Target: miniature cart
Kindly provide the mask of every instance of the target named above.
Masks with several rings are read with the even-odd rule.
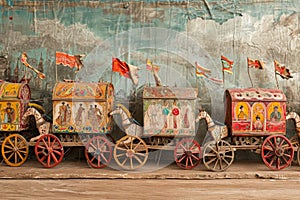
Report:
[[[42,106],[27,106],[30,99],[30,91],[27,84],[8,83],[4,82],[0,85],[1,93],[0,106],[4,108],[1,111],[1,130],[7,132],[9,136],[4,135],[5,139],[2,144],[2,154],[6,163],[11,166],[19,166],[24,163],[28,155],[28,146],[33,146],[37,159],[44,167],[49,168],[56,166],[62,161],[64,154],[64,147],[85,146],[85,155],[89,165],[94,168],[101,168],[107,166],[111,159],[112,155],[112,151],[111,142],[104,136],[111,131],[111,119],[108,115],[112,108],[114,99],[114,90],[112,84],[104,82],[93,83],[79,82],[58,82],[53,89],[53,121],[49,122],[45,120],[44,116],[37,107]],[[40,134],[35,137],[31,137],[29,142],[19,134],[22,130],[25,134],[28,121],[28,116],[34,116],[36,125]],[[11,134],[16,131],[18,134]],[[50,131],[52,125],[52,131]]]
[[[145,87],[143,91],[143,113],[144,127],[137,123],[132,117],[129,111],[124,106],[119,104],[115,110],[111,114],[119,114],[122,119],[122,125],[126,134],[126,136],[117,141],[114,151],[114,157],[117,164],[124,169],[129,170],[134,170],[144,165],[148,159],[148,150],[170,150],[174,151],[174,158],[179,167],[186,169],[191,169],[199,164],[201,157],[201,149],[199,144],[194,140],[195,134],[195,102],[197,95],[197,89],[193,88],[161,87]]]
[[[270,169],[275,170],[283,169],[290,165],[293,158],[294,150],[290,141],[285,137],[286,131],[286,98],[284,94],[281,90],[273,89],[250,88],[248,89],[227,89],[225,92],[225,123],[228,129],[228,135],[227,140],[222,140],[212,141],[205,146],[203,152],[203,162],[208,169],[215,171],[222,171],[228,168],[233,162],[235,150],[252,150],[261,153],[262,160]]]
[[[28,156],[28,146],[25,137],[23,136],[24,132],[23,131],[28,129],[28,124],[22,120],[23,117],[28,105],[31,95],[30,89],[27,83],[13,83],[2,81],[0,81],[0,120],[1,142],[2,146],[1,151],[4,161],[10,166],[19,166],[23,164],[26,160]]]

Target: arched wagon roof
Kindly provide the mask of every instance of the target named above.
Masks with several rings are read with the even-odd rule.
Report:
[[[30,100],[31,96],[29,85],[26,83],[13,83],[4,81],[0,81],[0,101],[3,100],[15,100],[17,99]]]
[[[232,102],[245,101],[257,102],[258,101],[264,102],[275,101],[280,102],[284,102],[286,101],[286,97],[282,90],[276,89],[272,89],[254,88],[237,88],[233,89],[228,89],[225,91],[226,97],[230,97],[230,98]]]
[[[113,95],[113,86],[111,83],[103,82],[97,82],[99,83],[93,82],[59,82],[57,83],[56,83],[53,89],[53,100],[71,100],[69,101],[76,100],[92,100],[90,99],[99,100],[105,100],[109,97]]]

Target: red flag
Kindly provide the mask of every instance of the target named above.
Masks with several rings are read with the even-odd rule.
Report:
[[[254,60],[247,58],[248,67],[251,68],[260,69],[264,69],[264,63],[262,61],[258,60]]]
[[[234,62],[225,57],[226,56],[221,55],[221,60],[223,68],[222,71],[225,72],[232,74],[234,73],[232,71],[233,65]]]
[[[70,66],[68,67],[72,68],[76,67],[78,72],[83,66],[82,61],[82,57],[83,59],[84,55],[71,55],[61,52],[56,52],[56,65],[57,65],[61,64],[65,66]]]
[[[282,66],[275,60],[274,59],[275,72],[276,74],[281,76],[281,78],[286,79],[293,78],[290,73],[288,68],[284,67],[286,66]]]
[[[120,74],[121,75],[127,78],[130,78],[136,86],[138,83],[138,76],[137,72],[139,69],[138,67],[125,63],[127,62],[122,61],[117,58],[112,58],[112,71],[115,72],[119,72]]]

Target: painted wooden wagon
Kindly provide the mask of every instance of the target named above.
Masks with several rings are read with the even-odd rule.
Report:
[[[234,150],[252,150],[256,152],[260,152],[263,161],[270,169],[275,170],[283,169],[290,165],[294,154],[294,150],[292,145],[288,138],[285,137],[286,131],[286,97],[281,90],[273,89],[250,88],[248,89],[227,89],[225,92],[225,122],[226,128],[224,127],[223,132],[217,131],[220,134],[212,134],[216,137],[204,147],[203,154],[203,162],[208,169],[215,171],[222,171],[227,169],[232,163],[234,159]],[[205,118],[203,112],[199,112],[203,119]],[[222,139],[226,137],[226,141]]]
[[[31,95],[30,89],[27,83],[13,83],[2,81],[0,81],[0,120],[1,142],[1,151],[4,162],[10,166],[19,166],[23,164],[26,160],[28,156],[29,149],[26,140],[24,136],[25,132],[28,128],[28,124],[22,120],[28,106]]]
[[[104,82],[93,83],[81,82],[58,82],[53,89],[53,121],[46,121],[43,114],[37,109],[37,105],[33,106],[28,106],[30,95],[30,91],[27,84],[22,84],[4,83],[1,91],[2,97],[0,104],[2,108],[3,105],[2,115],[4,120],[12,120],[9,122],[1,122],[2,129],[11,133],[12,131],[19,132],[28,121],[28,116],[34,116],[37,128],[38,128],[40,135],[33,137],[28,141],[19,134],[14,134],[5,138],[2,147],[2,152],[5,162],[12,166],[19,166],[24,163],[28,155],[28,146],[33,146],[37,159],[44,167],[49,168],[56,166],[62,161],[64,154],[64,147],[85,146],[85,156],[89,165],[94,168],[101,168],[107,166],[111,159],[112,155],[112,150],[111,143],[105,135],[111,131],[111,118],[107,116],[113,106],[114,96],[114,89],[112,84]],[[15,110],[14,117],[7,116],[9,114],[8,107]]]
[[[113,115],[117,114],[121,116],[121,122],[116,122],[122,127],[126,134],[126,135],[117,141],[114,150],[114,158],[117,164],[122,168],[128,170],[133,170],[143,166],[146,162],[148,158],[148,150],[170,150],[174,151],[174,159],[178,166],[185,169],[191,169],[198,165],[201,159],[201,149],[199,144],[194,140],[195,134],[195,101],[197,97],[197,89],[193,88],[163,87],[159,86],[157,87],[145,87],[143,91],[143,127],[132,118],[131,114],[126,107],[121,104],[118,104],[114,111],[109,114]]]

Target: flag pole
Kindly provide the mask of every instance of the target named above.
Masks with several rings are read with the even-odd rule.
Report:
[[[56,62],[55,63],[55,76],[56,84],[58,81],[58,71]],[[55,55],[55,61],[57,60],[56,53]]]
[[[225,79],[224,66],[224,62],[222,60],[222,56],[221,56],[222,70],[222,77],[223,83],[223,87],[225,87]]]
[[[197,70],[197,62],[195,62],[195,66],[196,64],[195,69],[196,82],[196,86],[198,89],[198,83]]]
[[[249,58],[247,58],[247,67],[248,65],[247,69],[248,75],[253,89],[253,83],[250,73],[248,61],[249,61]]]
[[[274,72],[276,83],[277,89],[279,89],[279,85],[276,72],[276,64],[274,60]]]

